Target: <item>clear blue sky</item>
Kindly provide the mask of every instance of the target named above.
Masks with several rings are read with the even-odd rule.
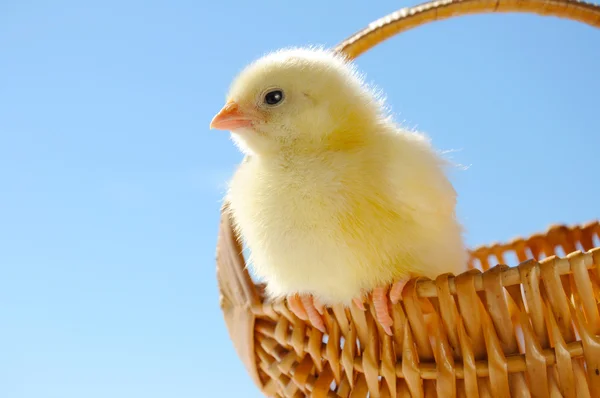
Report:
[[[224,183],[241,157],[224,132],[208,130],[209,120],[221,106],[230,80],[245,64],[265,52],[282,46],[312,44],[332,45],[377,18],[411,3],[390,0],[374,2],[322,1],[285,2],[117,1],[92,2],[3,0],[0,4],[0,392],[1,398],[260,397],[231,346],[218,305],[214,257],[220,204]],[[599,124],[600,62],[600,31],[569,21],[521,15],[469,16],[426,26],[391,39],[357,61],[371,81],[384,88],[398,119],[429,134],[439,149],[458,149],[453,158],[471,168],[451,174],[460,196],[459,211],[468,229],[467,241],[472,245],[540,231],[553,222],[579,223],[598,217],[599,185],[595,182],[600,144]]]

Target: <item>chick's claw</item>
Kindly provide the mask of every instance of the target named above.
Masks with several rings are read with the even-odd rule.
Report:
[[[288,297],[288,304],[291,311],[299,318],[310,323],[313,326],[325,334],[326,330],[322,316],[324,310],[322,305],[311,295],[304,294],[304,295],[295,294]]]
[[[366,309],[363,303],[363,301],[362,297],[356,297],[352,300],[354,304],[357,308],[358,308],[363,311],[366,311]]]
[[[394,283],[389,290],[389,298],[388,295],[388,287],[378,287],[373,290],[372,298],[374,306],[376,319],[387,334],[391,336],[392,334],[391,326],[393,325],[393,320],[390,314],[391,312],[391,305],[398,303],[401,299],[403,288],[410,279],[410,277],[406,277]]]
[[[402,292],[405,286],[408,282],[410,279],[410,277],[405,277],[393,283],[392,287],[391,287],[389,296],[392,304],[397,304],[400,300],[402,296]]]
[[[294,313],[299,319],[306,321],[308,320],[308,316],[305,310],[299,295],[297,294],[293,294],[295,295],[288,296],[287,300],[289,308],[293,314]]]
[[[393,325],[393,320],[390,315],[389,306],[389,300],[387,294],[387,287],[378,287],[373,290],[372,298],[375,311],[376,320],[377,320],[387,334],[391,336],[392,334],[391,326]]]

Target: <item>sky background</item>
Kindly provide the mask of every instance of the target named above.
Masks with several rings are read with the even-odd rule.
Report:
[[[231,345],[219,308],[214,259],[220,204],[226,180],[242,158],[225,132],[208,130],[209,121],[222,105],[230,81],[243,66],[265,52],[285,46],[315,44],[331,46],[379,17],[415,2],[384,0],[375,2],[355,1],[131,1],[107,0],[103,2],[0,0],[0,396],[4,398],[260,397]],[[459,194],[459,213],[468,230],[467,241],[472,246],[545,230],[552,223],[579,223],[598,218],[599,186],[594,179],[600,145],[598,94],[600,90],[600,32],[582,24],[551,18],[507,14],[463,17],[424,26],[391,39],[359,58],[358,64],[372,82],[384,89],[398,120],[431,136],[437,149],[456,150],[452,158],[470,168],[450,174]]]

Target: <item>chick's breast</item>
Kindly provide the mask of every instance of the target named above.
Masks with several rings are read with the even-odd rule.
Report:
[[[325,303],[343,302],[348,303],[364,289],[369,289],[423,268],[423,248],[419,243],[425,233],[415,219],[414,208],[400,200],[395,185],[389,182],[390,167],[394,164],[381,153],[355,155],[335,154],[322,158],[316,157],[266,164],[259,159],[252,159],[241,166],[230,185],[229,200],[236,224],[251,252],[251,264],[256,274],[266,280],[268,292],[273,296],[283,296],[294,293],[311,293]],[[418,200],[418,193],[413,193],[411,199]]]

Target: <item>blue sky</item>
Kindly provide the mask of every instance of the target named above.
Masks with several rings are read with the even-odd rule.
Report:
[[[220,202],[225,181],[241,158],[226,133],[207,129],[210,119],[221,106],[230,80],[246,63],[270,50],[292,45],[319,44],[331,46],[373,20],[410,3],[388,0],[375,2],[321,1],[285,2],[115,1],[94,2],[3,0],[0,5],[0,395],[7,398],[260,397],[231,346],[218,305],[214,257]],[[600,83],[599,31],[574,22],[522,15],[469,16],[432,24],[393,38],[360,58],[358,64],[372,82],[383,88],[399,121],[430,134],[437,149],[457,149],[452,158],[471,167],[450,175],[460,195],[459,212],[468,230],[467,240],[471,246],[541,231],[554,222],[577,223],[597,218],[600,191],[594,179],[600,140],[598,123]]]

